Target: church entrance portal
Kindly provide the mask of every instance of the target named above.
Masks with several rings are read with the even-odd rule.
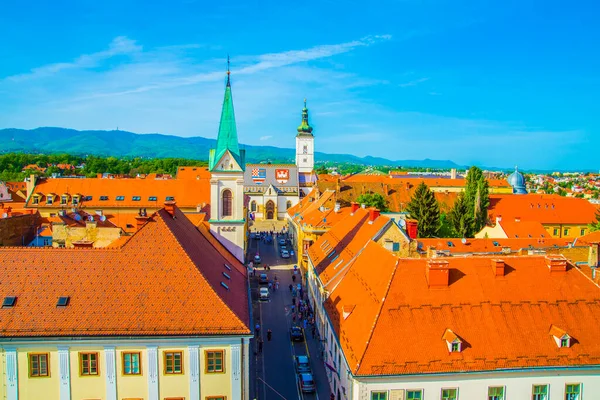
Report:
[[[273,201],[269,200],[266,204],[266,219],[270,220],[273,219],[274,219],[274,210],[275,206]]]

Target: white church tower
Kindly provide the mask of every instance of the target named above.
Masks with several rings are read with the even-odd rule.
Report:
[[[308,119],[308,110],[306,106],[306,98],[304,102],[304,107],[302,111],[302,120],[301,125],[297,128],[296,143],[296,166],[297,164],[299,174],[312,174],[314,167],[314,137],[312,133],[313,129],[309,124]]]
[[[227,80],[218,135],[216,149],[211,149],[209,157],[209,169],[211,173],[211,181],[210,228],[213,235],[243,263],[245,251],[246,223],[244,192],[245,151],[239,149],[231,90],[229,64],[227,74]]]

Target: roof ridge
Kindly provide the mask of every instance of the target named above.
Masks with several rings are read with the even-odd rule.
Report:
[[[399,263],[399,259],[400,258],[396,257],[396,261],[392,275],[389,280],[385,294],[378,311],[375,317],[375,322],[374,322],[366,344],[365,350],[364,350],[362,355],[353,372],[355,374],[357,374],[363,360],[368,350],[371,343],[371,338],[372,338],[380,318],[381,312],[385,304],[388,297],[389,291],[393,281],[398,268]]]
[[[248,327],[246,323],[240,318],[230,305],[226,303],[222,296],[217,293],[216,289],[210,279],[200,270],[191,257],[187,250],[180,241],[164,218],[166,218],[161,213],[166,213],[170,215],[165,209],[162,209],[157,212],[170,234],[181,249],[185,255],[188,260],[197,272],[201,275],[212,291],[214,295],[218,298],[218,301],[222,303],[228,312],[234,316],[239,323],[243,326]],[[186,222],[190,224],[196,229],[188,218],[184,215]],[[201,234],[198,230],[198,234],[202,235]]]

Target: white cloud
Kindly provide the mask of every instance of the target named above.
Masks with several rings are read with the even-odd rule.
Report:
[[[108,49],[94,53],[81,55],[71,62],[66,62],[50,64],[32,69],[30,72],[11,76],[4,79],[16,82],[43,77],[51,76],[65,70],[84,68],[91,68],[95,67],[102,61],[109,58],[120,55],[127,55],[141,51],[142,47],[136,44],[136,41],[129,39],[124,36],[120,36],[113,39],[109,45]]]
[[[261,141],[265,141],[270,139],[274,136],[268,135],[264,136],[262,136],[258,139]]]
[[[421,78],[404,83],[398,85],[398,86],[403,87],[408,87],[415,86],[421,83],[428,81],[431,78],[425,77],[423,78]]]

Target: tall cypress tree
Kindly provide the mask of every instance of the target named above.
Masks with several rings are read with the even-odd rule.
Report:
[[[456,233],[461,237],[465,238],[473,236],[473,217],[468,207],[464,193],[460,193],[457,198],[452,209],[448,215],[449,220]]]
[[[418,237],[423,238],[434,237],[438,235],[440,227],[440,211],[438,202],[433,193],[425,183],[421,182],[415,191],[406,209],[410,216],[418,221]]]
[[[487,213],[489,205],[489,185],[481,169],[475,166],[471,166],[467,175],[464,199],[468,210],[472,218],[472,229],[471,231],[473,234],[479,232],[485,225],[487,221]]]

